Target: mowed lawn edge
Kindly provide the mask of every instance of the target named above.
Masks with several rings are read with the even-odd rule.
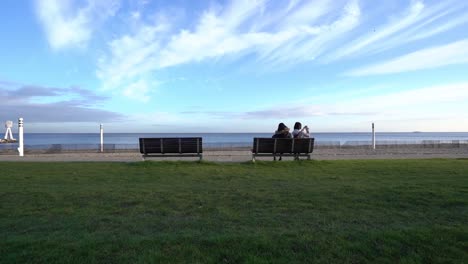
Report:
[[[22,162],[1,162],[0,185],[0,263],[144,263],[153,262],[176,263],[311,263],[396,263],[468,263],[468,159],[435,159],[430,160],[360,160],[239,163],[230,164],[187,162],[87,163],[71,162],[44,163]]]

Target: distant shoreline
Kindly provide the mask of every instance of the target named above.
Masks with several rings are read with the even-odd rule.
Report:
[[[115,144],[117,148],[131,145],[136,146],[140,137],[202,137],[204,146],[209,146],[218,144],[251,146],[254,137],[271,137],[273,133],[104,133],[104,144]],[[407,143],[419,143],[430,140],[436,141],[451,142],[455,140],[464,141],[468,141],[468,132],[423,132],[419,133],[407,132],[392,132],[388,133],[384,132],[377,132],[376,135],[377,144],[396,144],[400,142]],[[50,145],[55,144],[70,145],[81,145],[85,144],[90,145],[100,144],[100,133],[24,133],[24,144],[27,146]],[[345,145],[361,145],[370,144],[372,134],[370,132],[334,133],[319,133],[312,132],[311,134],[315,139],[317,144],[330,144],[334,145],[338,144]]]

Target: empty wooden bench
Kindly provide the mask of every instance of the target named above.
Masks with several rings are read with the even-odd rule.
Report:
[[[203,151],[202,146],[202,137],[183,137],[181,138],[139,138],[139,146],[140,152],[144,158],[149,157],[199,157],[200,160],[202,160],[202,155]]]
[[[287,139],[269,138],[254,138],[253,144],[252,155],[252,161],[255,161],[255,157],[273,157],[275,161],[277,157],[288,156],[297,158],[301,157],[307,157],[310,161],[310,156],[313,151],[314,145],[314,138]]]

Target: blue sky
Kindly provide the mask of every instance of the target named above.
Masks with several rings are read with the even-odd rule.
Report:
[[[258,0],[217,1],[109,0],[4,0],[0,5],[0,119],[6,121],[24,117],[26,132],[97,132],[102,122],[107,132],[273,132],[280,121],[292,126],[296,120],[308,125],[313,132],[350,132],[369,131],[372,121],[380,131],[468,131],[468,1],[451,0],[439,1],[406,0],[394,1],[352,0],[292,0],[288,1]]]

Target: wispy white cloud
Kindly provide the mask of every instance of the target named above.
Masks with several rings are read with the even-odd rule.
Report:
[[[101,21],[115,14],[119,7],[119,0],[89,0],[85,6],[79,6],[80,1],[66,0],[36,0],[36,10],[39,20],[44,28],[50,46],[54,49],[61,49],[71,47],[85,47],[90,39],[95,28]]]
[[[418,70],[435,68],[448,65],[468,63],[468,39],[448,44],[424,49],[401,56],[394,59],[352,70],[345,74],[349,76],[360,76],[382,74],[387,74],[412,71]]]
[[[128,84],[124,90],[123,93],[124,96],[144,102],[148,102],[149,98],[150,97],[146,94],[149,92],[149,87],[148,83],[144,80],[138,80],[137,82]]]
[[[300,106],[288,107],[275,107],[267,109],[251,111],[240,114],[237,118],[246,119],[289,119],[287,118],[295,119],[307,117],[308,118],[312,117],[331,116],[366,116],[373,115],[373,112],[345,111],[325,111],[318,106],[298,105]]]
[[[276,106],[274,107],[249,111],[238,114],[239,117],[248,118],[278,118],[322,116],[354,116],[370,118],[378,116],[392,115],[398,113],[400,119],[406,115],[418,114],[426,112],[432,114],[434,109],[444,115],[448,113],[437,107],[444,104],[450,104],[463,103],[468,101],[468,82],[457,83],[417,88],[407,90],[390,92],[384,92],[380,95],[366,96],[362,96],[352,99],[346,96],[333,95],[333,103],[317,103],[316,96],[308,101],[301,100],[301,102],[284,102],[284,106],[280,107]],[[464,108],[468,111],[468,105]],[[466,113],[462,115],[468,116]],[[457,114],[456,112],[451,114]]]
[[[467,5],[453,0],[427,4],[421,0],[412,0],[405,10],[384,15],[393,18],[381,24],[382,19],[376,19],[374,10],[362,10],[360,0],[345,0],[335,1],[327,0],[276,2],[264,0],[250,1],[249,0],[229,1],[225,6],[212,6],[199,14],[189,25],[184,26],[171,22],[171,17],[162,11],[156,20],[143,20],[141,12],[130,11],[128,17],[132,26],[130,31],[116,37],[108,43],[108,51],[99,59],[97,73],[104,89],[116,89],[129,94],[139,94],[139,96],[128,96],[143,101],[149,101],[151,92],[156,86],[150,84],[159,78],[157,72],[162,69],[187,64],[208,61],[216,61],[224,58],[239,59],[252,54],[253,62],[261,65],[263,70],[289,67],[308,61],[316,60],[320,62],[337,60],[364,54],[375,54],[408,43],[428,38],[468,23],[468,18],[459,12]],[[347,73],[353,76],[371,74],[379,74],[415,70],[465,62],[466,50],[463,46],[464,41],[450,45],[425,49],[408,54],[386,62],[355,70]],[[355,37],[362,25],[376,21],[375,31]]]
[[[334,49],[347,33],[351,31],[359,25],[360,21],[361,11],[357,1],[350,1],[344,8],[340,17],[330,23],[314,27],[306,25],[295,29],[299,31],[292,40],[286,40],[276,45],[272,49],[270,45],[261,50],[262,56],[270,65],[293,65],[305,61],[313,60],[330,50]]]
[[[347,57],[353,57],[378,53],[388,49],[397,47],[415,41],[431,37],[435,35],[449,30],[468,22],[465,15],[456,15],[468,5],[463,1],[441,1],[434,4],[428,5],[421,0],[412,0],[408,8],[399,15],[395,16],[393,14],[387,15],[392,19],[383,25],[369,26],[370,32],[358,37],[331,53],[327,55],[326,61],[335,61]],[[457,17],[454,20],[453,16]]]
[[[384,26],[372,33],[364,36],[355,41],[351,45],[342,48],[334,55],[334,59],[346,56],[362,49],[368,46],[397,32],[402,29],[407,27],[412,24],[416,21],[420,19],[419,16],[424,8],[424,5],[422,1],[413,1],[411,5],[404,16],[397,21],[393,21],[387,25]]]
[[[443,113],[443,109],[438,108],[439,105],[447,103],[462,103],[468,100],[468,82],[462,82],[460,83],[447,84],[413,89],[408,89],[396,92],[389,92],[378,95],[363,97],[352,100],[344,100],[328,106],[323,106],[324,112],[352,112],[356,111],[361,112],[374,112],[382,114],[386,114],[393,113],[397,111],[404,115],[407,107],[412,108],[412,111],[405,113],[409,115],[417,109],[422,112],[436,111]],[[468,106],[464,107],[468,110]]]
[[[209,9],[202,13],[192,29],[185,28],[177,29],[171,28],[168,23],[159,21],[154,24],[142,23],[135,32],[118,37],[110,42],[108,54],[100,58],[98,65],[97,75],[102,80],[104,88],[111,88],[124,90],[133,89],[128,85],[143,79],[149,81],[154,78],[152,72],[164,68],[228,56],[233,57],[242,56],[246,54],[256,54],[259,59],[269,64],[292,64],[311,59],[326,51],[328,47],[345,33],[357,25],[359,21],[360,9],[357,0],[350,0],[339,17],[335,17],[326,24],[319,24],[316,19],[327,14],[332,10],[340,10],[339,5],[332,5],[330,1],[298,1],[289,5],[285,3],[286,12],[277,16],[278,20],[261,20],[256,19],[264,12],[269,12],[268,2],[264,0],[252,1],[233,1],[224,8],[215,8]]]
[[[408,42],[421,39],[427,38],[449,30],[464,24],[468,24],[468,17],[464,14],[463,14],[451,20],[441,23],[441,24],[428,29],[417,33],[417,34],[412,35],[408,34],[408,38],[405,38]]]
[[[333,3],[341,4],[336,1],[328,0],[318,0],[312,1],[312,0],[300,4],[299,1],[290,1],[290,2],[284,13],[285,15],[280,26],[280,27],[284,28],[288,28],[293,27],[299,25],[306,25],[318,20],[321,17],[325,15],[337,7]]]
[[[157,68],[158,62],[157,58],[160,51],[160,43],[161,41],[159,36],[167,31],[167,26],[163,24],[155,26],[145,26],[139,27],[137,32],[131,36],[125,35],[110,42],[108,46],[109,50],[108,56],[104,56],[99,59],[98,64],[97,76],[102,80],[104,89],[113,89],[120,88],[123,84],[124,86],[129,82],[134,82],[136,78],[140,79],[148,74]]]

